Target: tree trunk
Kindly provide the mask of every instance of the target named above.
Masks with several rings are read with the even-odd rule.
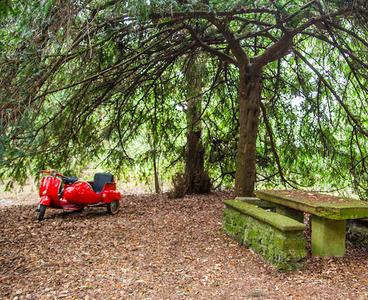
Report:
[[[185,176],[187,189],[187,193],[202,193],[209,192],[210,185],[209,184],[209,179],[205,172],[204,167],[204,149],[202,143],[201,137],[202,131],[200,120],[200,114],[201,112],[200,107],[201,101],[197,99],[188,101],[188,109],[187,114],[188,122],[187,145],[186,149],[185,170]]]
[[[157,163],[158,163],[157,152],[158,135],[157,132],[157,97],[156,90],[154,90],[154,117],[152,123],[152,133],[153,141],[152,139],[153,149],[153,159],[154,175],[154,179],[155,191],[158,195],[161,191],[159,179],[159,173]]]
[[[239,106],[240,113],[239,116],[239,121],[240,125],[239,134],[240,132],[237,150],[237,160],[235,184],[235,191],[237,196],[254,196],[254,190],[256,178],[256,144],[259,122],[261,90],[261,70],[253,70],[250,68],[242,67],[240,70],[239,95],[240,93]]]
[[[153,159],[154,175],[154,181],[155,189],[155,193],[160,194],[161,192],[160,184],[159,181],[159,177],[156,158],[156,148],[154,154]]]
[[[185,173],[186,193],[190,194],[193,193],[205,193],[210,191],[210,180],[204,169],[204,150],[201,137],[202,133],[201,117],[202,103],[202,97],[201,95],[203,86],[202,75],[203,67],[199,58],[195,58],[190,61],[187,72],[188,87],[187,118],[187,124],[188,128],[187,135],[187,143],[185,159]]]

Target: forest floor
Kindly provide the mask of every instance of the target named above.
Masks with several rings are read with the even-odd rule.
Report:
[[[0,208],[0,299],[368,299],[368,252],[348,245],[346,257],[329,259],[308,258],[304,271],[279,272],[246,247],[240,246],[221,231],[222,200],[232,197],[229,193],[214,193],[206,196],[189,196],[182,199],[170,199],[165,195],[147,195],[125,196],[119,213],[115,216],[108,215],[104,208],[87,209],[81,214],[68,214],[58,210],[48,210],[44,222],[36,222],[35,204],[14,205],[5,201]],[[27,197],[32,203],[37,203],[37,196]]]

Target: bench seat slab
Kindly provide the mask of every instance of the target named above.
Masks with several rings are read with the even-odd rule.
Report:
[[[270,202],[256,198],[257,197],[236,197],[235,200],[238,200],[243,201],[247,203],[255,205],[262,208],[269,209],[276,209],[276,204],[274,204]]]

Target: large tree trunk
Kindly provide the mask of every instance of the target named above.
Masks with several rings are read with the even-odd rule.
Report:
[[[186,193],[190,194],[193,193],[206,193],[210,191],[210,180],[204,168],[204,150],[201,137],[202,133],[201,115],[202,107],[202,96],[201,96],[203,85],[202,74],[204,66],[201,63],[200,58],[194,58],[189,63],[187,72],[188,84],[188,90],[187,97],[188,95],[187,110],[187,124],[188,128],[187,135],[187,144],[185,158],[185,171]]]
[[[238,143],[237,154],[237,160],[235,184],[235,191],[237,196],[254,196],[254,190],[256,178],[256,143],[259,123],[261,88],[261,70],[254,70],[244,67],[240,69],[239,94],[240,92],[239,107],[240,110],[239,119],[240,126],[239,130],[240,134]]]
[[[201,137],[202,131],[200,119],[200,115],[201,111],[200,107],[201,101],[197,99],[197,101],[190,100],[188,103],[188,109],[187,113],[188,123],[187,142],[185,164],[185,177],[187,189],[187,194],[196,193],[204,193],[209,192],[210,188],[210,181],[208,176],[204,169],[204,149],[202,143]]]

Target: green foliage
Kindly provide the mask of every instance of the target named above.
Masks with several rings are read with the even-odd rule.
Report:
[[[186,127],[187,80],[184,70],[193,53],[205,52],[205,69],[197,71],[203,74],[203,140],[206,156],[206,167],[216,187],[233,187],[238,134],[238,67],[223,62],[197,45],[186,29],[191,25],[202,40],[218,51],[231,55],[227,42],[207,18],[187,16],[195,12],[209,12],[216,16],[229,12],[220,18],[234,31],[250,58],[256,57],[284,33],[282,26],[276,26],[276,16],[295,15],[284,24],[289,28],[296,28],[311,18],[320,16],[322,8],[326,13],[345,6],[347,2],[321,1],[321,6],[311,5],[301,10],[309,1],[276,1],[272,5],[269,0],[249,1],[180,1],[163,0],[150,1],[49,1],[0,1],[0,11],[5,12],[0,21],[0,66],[0,105],[1,109],[0,136],[0,178],[15,178],[20,181],[44,168],[54,168],[75,174],[87,167],[107,168],[120,175],[139,174],[141,180],[147,182],[151,179],[154,159],[159,162],[159,171],[164,180],[168,180],[173,174],[183,170]],[[262,101],[265,106],[272,133],[266,126],[262,117],[257,142],[257,170],[259,187],[298,186],[330,190],[346,187],[363,198],[367,196],[367,137],[362,129],[368,127],[366,106],[367,92],[367,30],[361,23],[361,18],[331,19],[342,28],[316,24],[296,36],[292,52],[264,67]],[[244,8],[261,8],[272,9],[273,13],[251,13],[232,16],[232,12]],[[271,136],[276,146],[276,154],[271,143]],[[268,34],[255,34],[265,31],[269,26]],[[361,123],[354,122],[349,112]],[[337,101],[335,93],[344,101]],[[297,53],[306,59],[309,65]]]
[[[9,0],[3,0],[1,1],[0,2],[0,20],[8,15],[8,14],[12,9],[11,5],[11,1]]]

